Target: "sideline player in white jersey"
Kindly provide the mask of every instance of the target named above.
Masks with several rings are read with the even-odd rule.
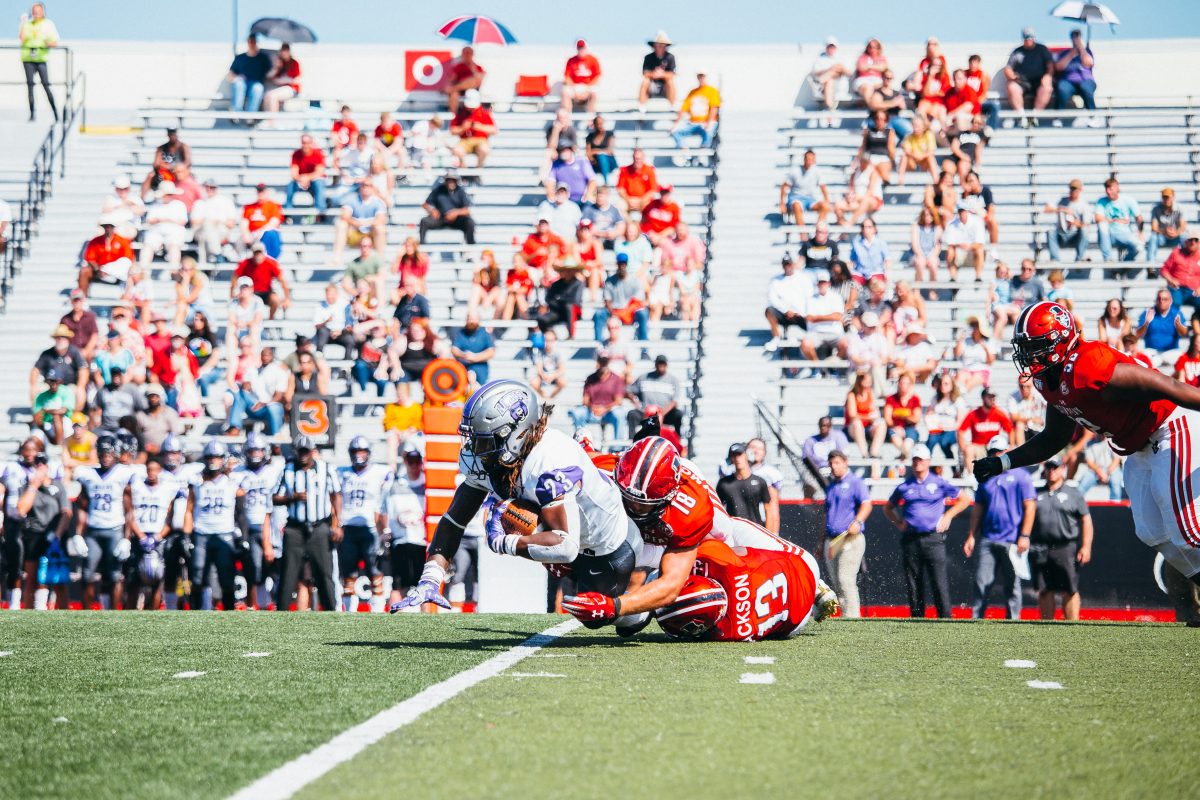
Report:
[[[175,434],[169,434],[164,440],[160,451],[164,462],[164,474],[170,474],[181,487],[180,495],[173,504],[170,515],[170,529],[163,548],[164,566],[164,605],[169,610],[179,609],[181,597],[190,596],[191,591],[190,580],[181,586],[180,581],[187,572],[193,550],[191,538],[183,533],[183,529],[190,484],[198,477],[203,466],[200,462],[186,462],[181,441]]]
[[[354,436],[349,443],[350,466],[338,468],[338,476],[341,483],[343,539],[338,545],[338,564],[343,586],[342,603],[343,611],[352,611],[356,608],[355,585],[356,575],[361,574],[370,578],[372,589],[371,610],[376,613],[384,610],[384,595],[383,576],[378,566],[378,555],[380,544],[380,532],[388,529],[387,510],[386,505],[394,477],[391,471],[383,464],[370,464],[370,445],[365,436]]]
[[[249,546],[249,559],[243,559],[243,570],[248,589],[254,586],[254,606],[265,611],[270,605],[270,593],[267,587],[267,577],[273,577],[277,585],[277,551],[271,539],[271,528],[265,524],[267,517],[274,509],[271,493],[283,468],[283,462],[269,459],[267,439],[257,432],[250,432],[242,448],[243,464],[233,471],[232,476],[244,492],[243,517],[246,528],[246,540]],[[247,596],[247,606],[251,602]]]
[[[20,608],[22,599],[22,566],[26,560],[22,515],[17,511],[17,503],[39,462],[48,464],[50,481],[63,478],[61,463],[47,461],[44,454],[44,447],[40,441],[31,437],[23,442],[18,451],[18,459],[6,463],[0,473],[0,489],[4,494],[4,517],[3,528],[0,532],[0,589],[10,589],[9,608]]]
[[[83,570],[83,607],[88,610],[96,600],[96,584],[102,582],[110,593],[100,601],[105,608],[118,608],[122,606],[123,583],[122,565],[130,553],[130,543],[126,536],[126,495],[135,471],[129,466],[118,463],[118,441],[112,435],[103,435],[97,440],[96,448],[100,465],[96,467],[79,467],[74,476],[82,488],[76,500],[76,535],[84,538],[86,555]]]
[[[615,596],[625,590],[641,547],[641,537],[626,516],[616,485],[599,472],[581,446],[569,436],[546,427],[553,406],[542,407],[536,394],[524,382],[497,379],[484,385],[467,401],[459,431],[463,440],[459,468],[464,479],[437,525],[421,579],[400,603],[392,605],[392,612],[429,601],[448,609],[450,604],[440,591],[467,524],[490,496],[495,501],[486,526],[487,545],[496,553],[525,557],[546,564],[572,564],[573,577],[580,589]],[[499,523],[507,503],[517,497],[538,504],[542,529],[525,536],[504,533]]]
[[[170,531],[172,511],[177,499],[186,496],[186,488],[154,458],[145,464],[145,474],[133,476],[127,497],[130,507],[128,529],[138,561],[134,574],[137,588],[131,590],[126,599],[126,608],[137,608],[140,600],[144,609],[158,610],[161,604],[165,560],[163,556],[165,541]]]
[[[204,605],[204,588],[208,585],[210,568],[215,568],[225,610],[235,610],[235,594],[234,565],[237,505],[244,497],[245,493],[234,479],[224,472],[228,451],[221,441],[209,441],[202,452],[203,469],[198,479],[191,484],[183,531],[192,535],[194,548],[190,573],[192,581],[191,609],[196,610]]]

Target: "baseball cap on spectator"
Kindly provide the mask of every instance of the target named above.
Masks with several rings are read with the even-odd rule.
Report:
[[[628,253],[619,253],[616,257],[616,264],[628,264],[629,258]]]
[[[565,182],[561,181],[557,183],[555,188],[556,192],[561,191],[570,191],[570,186]]]
[[[150,318],[151,322],[157,322],[161,321],[165,322],[167,318],[164,312],[160,310],[155,310],[151,312]]]
[[[268,186],[264,183],[260,183],[255,186],[256,192],[262,192],[267,190]]]
[[[1021,30],[1022,39],[1036,39],[1035,30],[1031,27],[1026,26]]]
[[[825,42],[825,46],[828,47],[830,46],[837,47],[839,46],[839,40],[834,36],[831,35],[826,37]]]
[[[157,395],[161,398],[165,398],[165,393],[161,385],[154,383],[147,383],[144,388],[143,392],[146,397],[153,395]]]
[[[60,369],[56,367],[52,367],[45,373],[45,380],[48,382],[56,382],[60,383],[63,382],[63,375]]]
[[[190,329],[184,325],[177,326],[172,326],[170,330],[171,338],[187,339],[190,333]]]
[[[116,189],[129,189],[131,186],[130,178],[126,175],[118,175],[113,182],[113,187]]]
[[[815,281],[817,283],[831,283],[831,278],[828,270],[820,269],[822,270],[816,270]]]
[[[921,325],[917,324],[912,324],[907,329],[905,333],[905,339],[914,335],[916,335],[922,338],[926,338],[926,333]]]
[[[864,328],[870,328],[877,327],[880,321],[877,313],[872,311],[868,311],[861,314],[860,321]]]
[[[256,241],[251,248],[251,252],[266,252],[265,245],[260,241]]]
[[[182,194],[174,182],[170,181],[162,181],[159,186],[156,195],[160,198]]]
[[[169,127],[165,129],[166,135],[175,135],[177,132],[177,128],[173,127]]]
[[[85,294],[80,288],[75,288],[70,291],[69,296],[70,300],[82,299],[87,298]]]
[[[115,227],[119,221],[117,217],[111,213],[102,215],[101,216],[98,221],[98,225],[102,227],[110,226]]]
[[[1168,197],[1172,198],[1176,195],[1172,187],[1166,187],[1161,190],[1161,196],[1165,198]]]
[[[1184,241],[1200,240],[1200,231],[1196,231],[1188,231],[1184,236]]]
[[[404,445],[402,453],[403,458],[407,460],[423,460],[423,454],[416,444],[409,442]]]
[[[114,328],[110,328],[106,334],[106,338],[110,340],[121,338],[121,333]]]
[[[738,442],[730,445],[727,456],[728,460],[732,461],[735,456],[742,455],[746,452],[746,444]]]
[[[577,50],[582,49],[587,47],[587,41],[581,38],[577,39],[575,45]]]
[[[1073,179],[1068,183],[1069,189],[1076,190],[1083,188],[1083,184],[1081,180],[1077,179]]]
[[[76,428],[82,428],[86,429],[88,426],[88,418],[81,412],[74,412],[71,417],[72,426]]]
[[[660,354],[655,357],[654,364],[668,364],[668,360],[665,354]]]
[[[1044,470],[1051,470],[1056,469],[1062,466],[1060,460],[1056,458],[1051,458],[1044,462],[1042,466]]]
[[[593,222],[590,218],[586,218],[581,220],[578,227],[583,228],[587,228],[589,229],[593,227]]]
[[[786,266],[792,264],[794,264],[794,260],[790,252],[785,251],[781,259],[781,266]]]
[[[61,323],[52,331],[51,338],[54,339],[63,338],[72,339],[74,335],[69,327],[65,323]]]
[[[925,444],[917,444],[913,449],[911,453],[911,459],[914,460],[919,460],[918,459],[927,461],[931,459],[931,451]]]
[[[216,180],[212,178],[208,178],[203,182],[202,186],[209,188],[219,188],[219,184]]]
[[[237,280],[236,287],[238,289],[245,287],[253,288],[254,284],[253,279],[247,276],[242,276]]]
[[[306,346],[311,343],[311,338],[303,333],[298,333],[295,337],[295,346],[297,349],[301,347]]]
[[[990,387],[984,387],[981,393],[981,398],[983,397],[990,396],[994,398],[996,397],[995,391]]]
[[[459,181],[459,173],[454,169],[450,169],[446,171],[443,177],[443,181]]]
[[[294,441],[293,446],[296,451],[307,451],[311,452],[316,448],[313,440],[310,436],[304,435],[300,435]]]
[[[994,436],[986,445],[986,449],[989,453],[996,452],[1003,452],[1008,450],[1010,446],[1010,442],[1005,434],[999,433]]]
[[[481,104],[481,95],[478,89],[469,89],[463,93],[462,103],[468,109],[477,109]]]
[[[673,191],[673,185],[669,183],[660,185],[659,190],[660,194],[665,194],[669,193]]]

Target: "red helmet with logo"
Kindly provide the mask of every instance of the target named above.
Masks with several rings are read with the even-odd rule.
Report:
[[[1070,353],[1080,342],[1080,333],[1073,316],[1063,305],[1049,301],[1042,301],[1025,308],[1016,322],[1012,342],[1014,348],[1013,359],[1022,378],[1038,375],[1046,370],[1062,366]]]
[[[627,514],[636,521],[644,520],[661,513],[672,500],[681,482],[678,460],[680,455],[673,445],[662,437],[652,436],[638,441],[622,455],[614,471],[614,476],[622,497]]]
[[[663,631],[672,637],[692,639],[701,638],[719,623],[727,614],[728,596],[722,585],[712,578],[698,575],[690,575],[674,602],[656,610],[656,618]]]

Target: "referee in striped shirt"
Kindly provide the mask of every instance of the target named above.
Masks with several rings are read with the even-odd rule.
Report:
[[[332,563],[332,549],[342,539],[340,483],[335,470],[328,463],[315,458],[315,445],[309,436],[298,436],[293,445],[294,457],[285,467],[273,491],[274,505],[286,507],[288,516],[283,535],[282,585],[276,609],[287,610],[292,602],[305,560],[309,562],[322,610],[331,611],[337,608]]]

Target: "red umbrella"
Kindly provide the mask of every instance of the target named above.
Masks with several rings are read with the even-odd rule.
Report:
[[[471,45],[486,44],[496,44],[502,46],[516,43],[516,38],[504,25],[489,17],[478,15],[455,17],[441,26],[437,32],[443,38],[461,40]]]

